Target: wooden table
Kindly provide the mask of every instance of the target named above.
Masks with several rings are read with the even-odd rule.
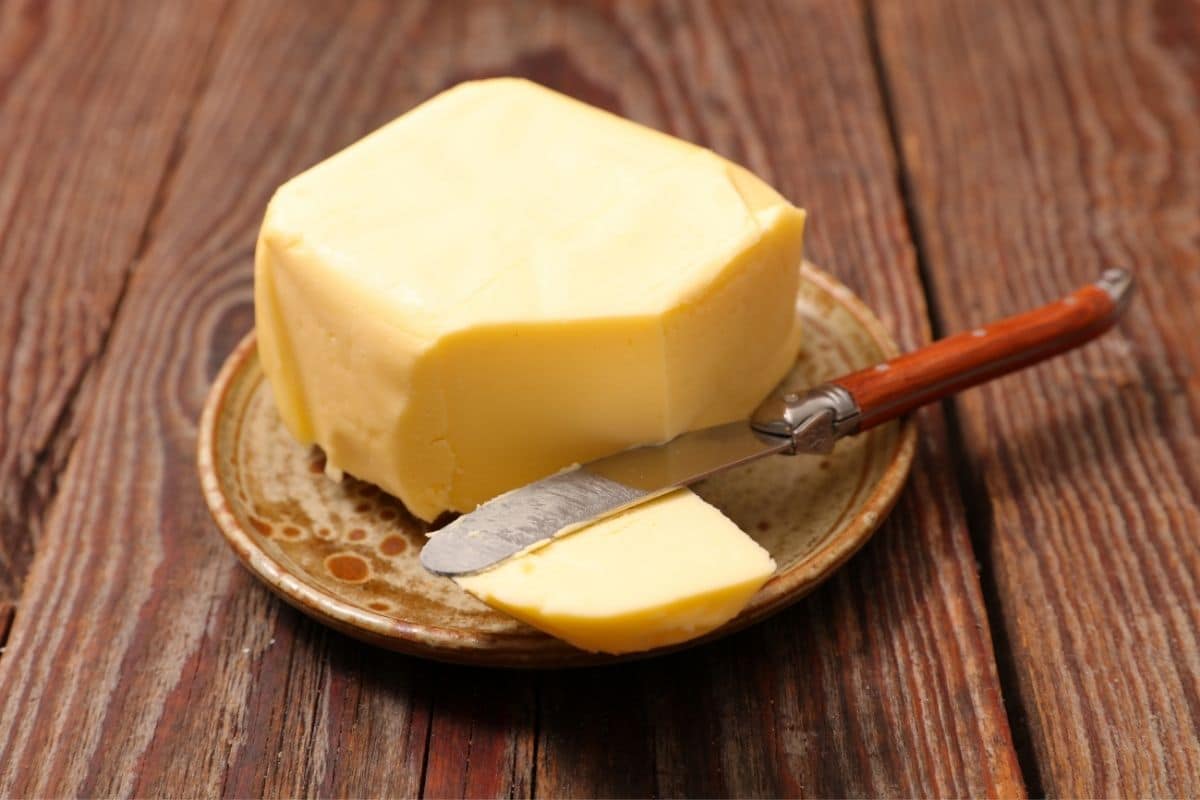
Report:
[[[101,0],[8,0],[0,9],[0,642],[0,795],[689,796],[1200,795],[1200,51],[1200,5],[1170,0],[1065,1],[943,0],[552,3]],[[902,502],[871,544],[820,591],[768,622],[721,642],[639,664],[563,673],[494,672],[432,664],[366,647],[311,622],[279,602],[240,568],[208,519],[193,470],[196,422],[206,389],[225,354],[252,325],[251,250],[266,200],[281,181],[457,80],[519,73],[710,147],[750,166],[811,212],[808,254],[863,294],[906,347],[1039,303],[1120,264],[1138,270],[1142,292],[1119,331],[1081,351],[920,413],[921,453]]]

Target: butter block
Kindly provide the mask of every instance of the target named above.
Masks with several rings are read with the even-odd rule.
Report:
[[[469,511],[481,502],[569,465],[747,415],[788,370],[798,351],[801,333],[794,309],[805,215],[745,169],[704,150],[521,80],[498,79],[467,83],[448,90],[281,186],[268,207],[256,250],[255,303],[260,358],[283,420],[297,440],[321,445],[331,466],[381,486],[426,521],[447,510]]]
[[[561,537],[534,551],[514,557],[485,572],[456,579],[460,586],[491,606],[582,649],[615,654],[634,652],[675,644],[704,635],[734,618],[776,569],[769,554],[716,509],[688,490],[681,490]]]

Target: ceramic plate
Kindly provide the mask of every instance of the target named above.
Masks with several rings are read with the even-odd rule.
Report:
[[[499,666],[546,667],[602,663],[617,658],[583,652],[486,607],[448,580],[426,573],[417,560],[428,526],[408,514],[398,501],[370,485],[348,477],[338,484],[326,477],[320,450],[299,445],[288,435],[274,407],[251,332],[231,354],[214,383],[204,409],[199,436],[199,470],[204,494],[219,528],[243,563],[272,590],[303,612],[350,635],[387,648],[441,660]],[[831,456],[771,457],[697,484],[696,490],[763,545],[777,561],[778,571],[737,618],[704,639],[721,636],[771,615],[811,590],[863,545],[895,502],[909,470],[915,447],[915,425],[905,420],[841,442]],[[791,376],[792,385],[804,387],[894,355],[897,347],[878,320],[848,289],[822,271],[805,264],[799,308],[806,321],[804,346]]]

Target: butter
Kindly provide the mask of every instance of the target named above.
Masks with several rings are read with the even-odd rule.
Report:
[[[760,179],[712,153],[521,80],[497,79],[462,84],[432,99],[280,187],[269,206],[256,250],[255,303],[260,357],[283,420],[298,441],[321,445],[331,468],[377,484],[426,521],[447,510],[466,511],[499,494],[563,468],[639,444],[664,441],[687,430],[745,417],[787,371],[799,350],[800,332],[795,310],[804,216]]]
[[[769,554],[716,509],[688,490],[681,490],[559,538],[539,549],[517,556],[485,572],[456,579],[459,585],[489,605],[584,650],[620,654],[667,646],[702,636],[735,617],[776,568]]]

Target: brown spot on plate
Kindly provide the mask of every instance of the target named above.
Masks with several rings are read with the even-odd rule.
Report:
[[[450,521],[456,515],[444,513],[432,526],[413,518],[396,500],[349,476],[340,484],[326,478],[321,452],[293,441],[278,416],[250,334],[241,342],[222,368],[207,399],[199,431],[198,464],[206,500],[222,534],[249,569],[280,596],[314,618],[374,644],[426,657],[485,665],[548,667],[609,663],[620,659],[580,651],[484,606],[447,579],[431,575],[419,565],[419,551],[426,532]],[[768,549],[780,567],[737,619],[705,638],[715,638],[767,617],[818,585],[868,539],[899,495],[916,446],[913,422],[892,423],[840,443],[823,469],[816,459],[774,459],[741,467],[708,480],[696,490]],[[789,379],[794,385],[810,385],[892,356],[898,351],[878,321],[851,293],[826,274],[805,264],[799,306],[806,327],[803,350]],[[350,553],[334,545],[350,519],[354,526],[343,538],[354,542],[379,541],[378,549]],[[356,515],[355,508],[369,496],[381,511],[368,517]],[[388,604],[387,618],[366,612],[373,604]],[[289,527],[301,535],[270,536]]]
[[[396,535],[392,535],[385,538],[379,545],[379,550],[383,555],[392,556],[402,553],[408,548],[408,543],[403,537]]]
[[[339,553],[328,557],[324,561],[328,573],[338,580],[349,583],[364,583],[370,578],[370,569],[365,559],[355,553]]]

